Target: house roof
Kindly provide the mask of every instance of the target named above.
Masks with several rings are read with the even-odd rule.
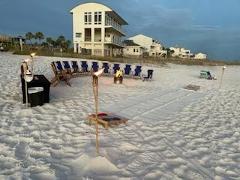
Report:
[[[140,46],[140,45],[133,42],[133,40],[127,40],[123,41],[123,44],[126,46]]]
[[[74,9],[82,5],[87,4],[92,4],[90,3],[97,4],[102,5],[102,6],[107,8],[109,10],[105,11],[114,18],[118,20],[120,24],[124,25],[128,25],[128,23],[117,13],[111,8],[106,5],[105,4],[92,1],[92,2],[81,3],[77,5],[70,10],[70,13],[73,14]]]

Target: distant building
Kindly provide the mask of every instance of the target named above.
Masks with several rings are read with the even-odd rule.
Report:
[[[132,56],[139,57],[143,56],[144,50],[145,49],[141,46],[133,42],[133,40],[125,40],[123,43],[124,46],[123,53],[124,56]]]
[[[196,55],[195,53],[194,59],[199,59],[204,60],[202,59],[207,59],[207,55],[203,53],[197,53]]]
[[[154,40],[153,41],[153,42],[151,46],[150,47],[149,56],[156,57],[166,57],[167,53],[167,50],[164,50],[163,47],[158,41]]]
[[[14,37],[7,35],[0,35],[0,50],[2,51],[7,49],[11,46],[20,46],[20,50],[23,50],[23,46],[25,43],[25,38],[21,36]]]
[[[0,35],[0,43],[7,43],[12,42],[12,37],[5,35]]]
[[[152,56],[156,57],[159,56],[163,56],[167,54],[167,51],[163,50],[163,46],[156,40],[153,39],[153,38],[140,34],[129,38],[129,40],[131,40],[135,43],[140,45],[141,46],[145,49],[145,53],[146,52],[150,55],[148,56]]]
[[[173,53],[171,55],[172,57],[187,58],[193,58],[194,56],[191,52],[190,50],[184,48],[174,47],[170,47],[170,49]]]
[[[122,55],[122,51],[123,47],[121,38],[125,35],[122,28],[123,25],[129,24],[113,10],[105,5],[98,3],[85,3],[77,6],[70,11],[73,16],[73,36],[74,52],[79,53],[87,53],[92,55],[101,56],[113,56]]]

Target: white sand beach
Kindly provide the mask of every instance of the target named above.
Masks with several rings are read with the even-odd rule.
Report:
[[[26,108],[22,101],[20,74],[20,64],[27,56],[12,55],[8,53],[0,53],[0,179],[65,180],[96,179],[194,179],[198,180],[213,179],[240,179],[240,66],[228,66],[224,74],[222,87],[219,89],[220,78],[222,70],[221,66],[190,66],[169,64],[161,67],[143,66],[143,72],[150,68],[154,69],[153,80],[144,82],[139,80],[125,78],[122,85],[113,84],[113,77],[99,77],[99,101],[100,111],[113,112],[129,119],[128,123],[107,130],[100,126],[100,156],[96,156],[95,143],[95,127],[88,124],[87,115],[94,112],[94,103],[92,87],[92,78],[88,76],[70,79],[71,87],[62,82],[55,87],[51,87],[50,96],[50,103],[31,108]],[[52,57],[34,57],[34,74],[44,74],[50,81],[53,76],[49,62],[59,60],[77,60]],[[219,79],[215,80],[200,79],[199,74],[202,69],[210,70]],[[200,91],[195,91],[184,89],[189,84],[200,86]]]

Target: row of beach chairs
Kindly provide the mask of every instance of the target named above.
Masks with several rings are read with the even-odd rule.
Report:
[[[67,85],[71,86],[70,85],[69,80],[73,77],[78,77],[78,76],[91,74],[103,68],[104,70],[103,74],[106,75],[112,75],[116,74],[117,70],[121,69],[121,65],[117,63],[111,64],[113,63],[105,62],[100,62],[102,63],[95,61],[90,62],[84,61],[55,61],[51,63],[51,66],[55,76],[52,81],[52,84],[55,86],[61,80],[65,81]],[[142,70],[142,66],[137,64],[134,68],[132,64],[124,64],[126,65],[122,68],[124,77],[141,78],[144,80],[151,79],[152,77],[152,71],[154,70],[148,70],[148,75],[146,76],[141,76]]]

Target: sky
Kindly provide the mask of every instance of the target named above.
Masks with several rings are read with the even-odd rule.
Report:
[[[110,7],[114,10],[127,21],[129,25],[124,28],[126,34],[126,38],[139,34],[144,34],[160,41],[166,47],[183,47],[190,50],[195,53],[199,52],[206,53],[210,59],[221,60],[236,60],[240,61],[240,0],[117,0],[95,0],[94,2],[102,3]],[[41,31],[47,36],[56,37],[63,35],[71,40],[72,38],[72,16],[69,12],[75,6],[81,3],[94,1],[70,0],[0,0],[0,34],[17,35],[24,35],[28,32],[36,32]]]

